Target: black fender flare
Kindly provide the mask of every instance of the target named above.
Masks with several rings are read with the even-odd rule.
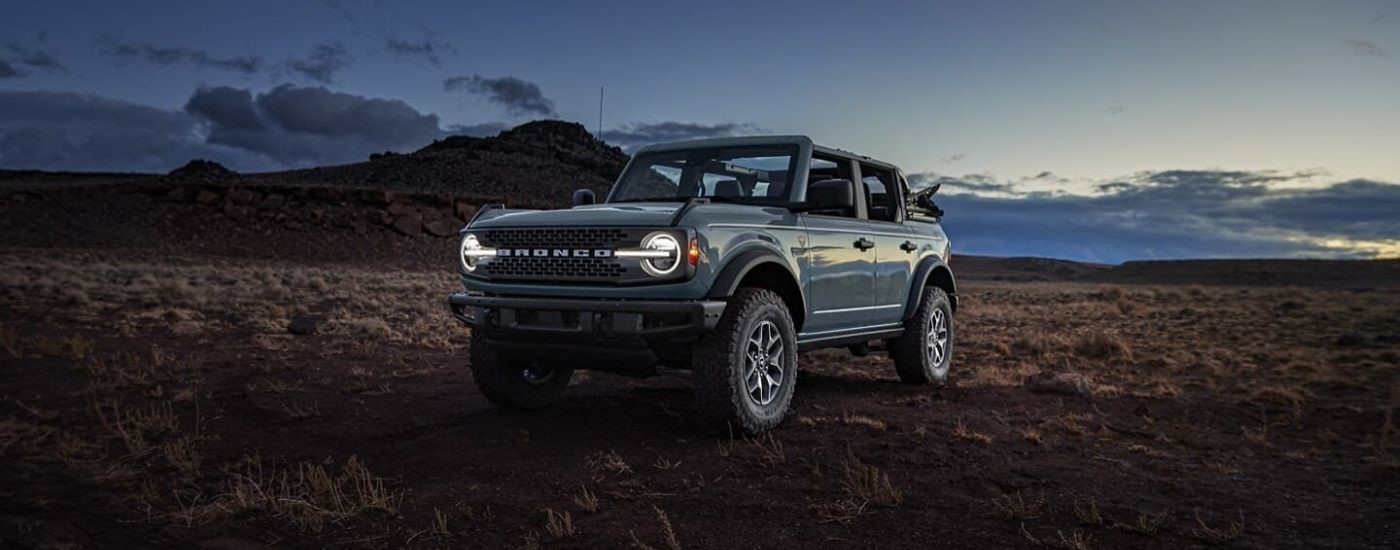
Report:
[[[908,321],[918,309],[923,293],[923,289],[928,283],[931,276],[937,271],[941,277],[945,274],[949,288],[945,288],[953,311],[957,311],[958,303],[955,280],[950,267],[940,258],[936,256],[929,256],[921,261],[912,275],[909,293],[904,312],[903,320]]]
[[[795,298],[800,302],[794,305],[796,311],[794,316],[800,315],[805,317],[806,311],[805,297],[799,280],[783,257],[773,250],[762,248],[756,248],[740,252],[727,262],[713,281],[705,297],[713,299],[730,297],[737,291],[745,276],[757,267],[771,263],[781,268],[788,276],[796,291]]]

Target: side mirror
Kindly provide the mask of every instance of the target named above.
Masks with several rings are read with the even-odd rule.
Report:
[[[594,192],[589,189],[579,189],[574,192],[572,198],[573,206],[578,206],[591,205],[596,203],[596,197]]]
[[[855,204],[855,189],[852,181],[845,179],[829,179],[819,181],[809,184],[806,196],[806,203],[802,206],[802,210],[810,211],[817,210],[839,210],[845,212],[853,211]]]

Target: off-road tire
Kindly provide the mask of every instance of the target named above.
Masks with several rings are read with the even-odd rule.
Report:
[[[919,305],[912,318],[906,322],[905,333],[889,342],[890,353],[900,380],[908,384],[932,384],[943,386],[946,382],[954,347],[954,327],[951,303],[945,291],[936,287],[925,287]],[[935,362],[931,356],[928,337],[933,325],[936,311],[941,311],[947,331],[946,346],[941,361]]]
[[[692,364],[695,400],[700,414],[715,427],[729,427],[745,434],[756,434],[777,426],[785,416],[795,388],[797,372],[796,332],[791,315],[784,301],[770,289],[740,288],[730,299],[716,327],[696,344],[692,356]],[[750,334],[764,321],[773,322],[782,340],[782,349],[779,360],[786,368],[776,391],[768,405],[761,405],[750,397],[745,379],[746,351]]]
[[[531,364],[503,354],[496,350],[488,339],[473,335],[470,346],[470,366],[474,381],[480,391],[489,401],[502,408],[527,410],[547,407],[561,400],[565,390],[573,376],[573,368],[553,366],[547,378],[536,382],[530,382],[524,374]]]

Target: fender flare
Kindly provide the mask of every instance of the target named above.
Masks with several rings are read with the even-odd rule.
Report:
[[[801,287],[791,269],[781,256],[774,251],[762,248],[756,248],[741,252],[728,261],[715,278],[705,297],[710,298],[720,298],[732,296],[739,286],[745,275],[760,265],[767,263],[776,264],[786,272],[800,291]],[[803,300],[805,306],[805,296]]]
[[[931,276],[937,271],[941,274],[946,273],[947,281],[951,289],[946,289],[952,309],[955,313],[958,306],[955,280],[952,271],[942,259],[936,256],[929,256],[921,261],[912,275],[908,299],[907,300],[903,318],[906,321],[910,319],[918,309],[923,293],[923,289],[928,283]]]

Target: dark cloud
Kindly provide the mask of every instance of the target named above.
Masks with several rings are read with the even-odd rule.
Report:
[[[187,101],[186,112],[202,121],[209,143],[232,147],[267,156],[286,166],[305,166],[346,163],[364,160],[371,152],[411,150],[445,135],[436,116],[420,113],[402,101],[367,97],[331,91],[322,87],[301,87],[283,85],[255,96],[249,91],[227,87],[201,88]]]
[[[944,223],[958,248],[968,253],[1007,256],[1045,256],[1114,263],[1131,259],[1212,257],[1367,256],[1383,246],[1395,247],[1400,241],[1400,185],[1364,180],[1341,182],[1322,187],[1298,188],[1318,175],[1314,172],[1178,171],[1147,172],[1099,184],[1097,195],[1036,193],[996,198],[978,192],[942,194],[937,200],[947,213]]]
[[[411,42],[390,38],[386,42],[386,50],[400,57],[421,57],[427,60],[436,67],[441,67],[441,55],[446,52],[452,52],[456,50],[449,44],[432,40],[425,40],[421,42]]]
[[[329,42],[318,45],[306,58],[291,60],[285,63],[285,69],[314,81],[324,84],[331,84],[334,80],[335,74],[349,67],[351,59],[347,49],[338,42]]]
[[[170,65],[183,64],[203,68],[210,68],[248,74],[255,74],[264,68],[264,58],[255,55],[220,57],[200,49],[177,47],[161,47],[146,43],[127,43],[109,37],[104,39],[104,53],[111,56],[128,60],[139,60],[160,65]]]
[[[30,48],[14,43],[8,43],[0,53],[0,79],[11,79],[28,77],[34,70],[49,71],[66,71],[66,67],[54,56],[40,49]]]
[[[261,155],[205,142],[199,136],[197,119],[187,114],[84,94],[40,91],[0,91],[0,167],[15,169],[163,172],[179,166],[193,158],[207,158],[241,169],[255,170],[272,168],[277,165]]]
[[[460,135],[474,137],[485,137],[494,136],[510,128],[508,124],[496,122],[489,122],[480,124],[466,125],[457,124],[447,126],[447,133],[455,135]]]
[[[1015,184],[1007,182],[999,182],[989,176],[973,174],[958,177],[952,176],[945,176],[932,173],[915,173],[907,176],[911,188],[916,190],[926,188],[936,184],[942,184],[940,192],[944,194],[954,194],[960,191],[987,193],[1016,193]]]
[[[637,123],[624,125],[616,129],[603,131],[602,137],[604,141],[617,145],[625,150],[632,150],[648,144],[708,138],[758,134],[766,131],[753,123],[734,123],[706,124],[669,121],[656,123]]]
[[[436,116],[420,113],[401,101],[338,93],[323,88],[282,85],[264,93],[229,87],[202,88],[193,93],[183,110],[174,111],[84,94],[52,92],[0,92],[0,168],[55,170],[165,172],[195,158],[209,158],[238,171],[262,171],[362,161],[372,152],[413,150],[445,135]],[[487,129],[485,125],[455,128],[466,132]]]
[[[1389,54],[1374,42],[1367,40],[1344,40],[1354,55],[1365,57],[1370,57],[1387,58]]]
[[[442,83],[446,91],[461,91],[484,96],[489,100],[506,108],[507,112],[514,116],[533,116],[556,117],[554,103],[545,97],[537,84],[513,77],[489,78],[474,74],[470,76],[461,76],[448,78]]]

